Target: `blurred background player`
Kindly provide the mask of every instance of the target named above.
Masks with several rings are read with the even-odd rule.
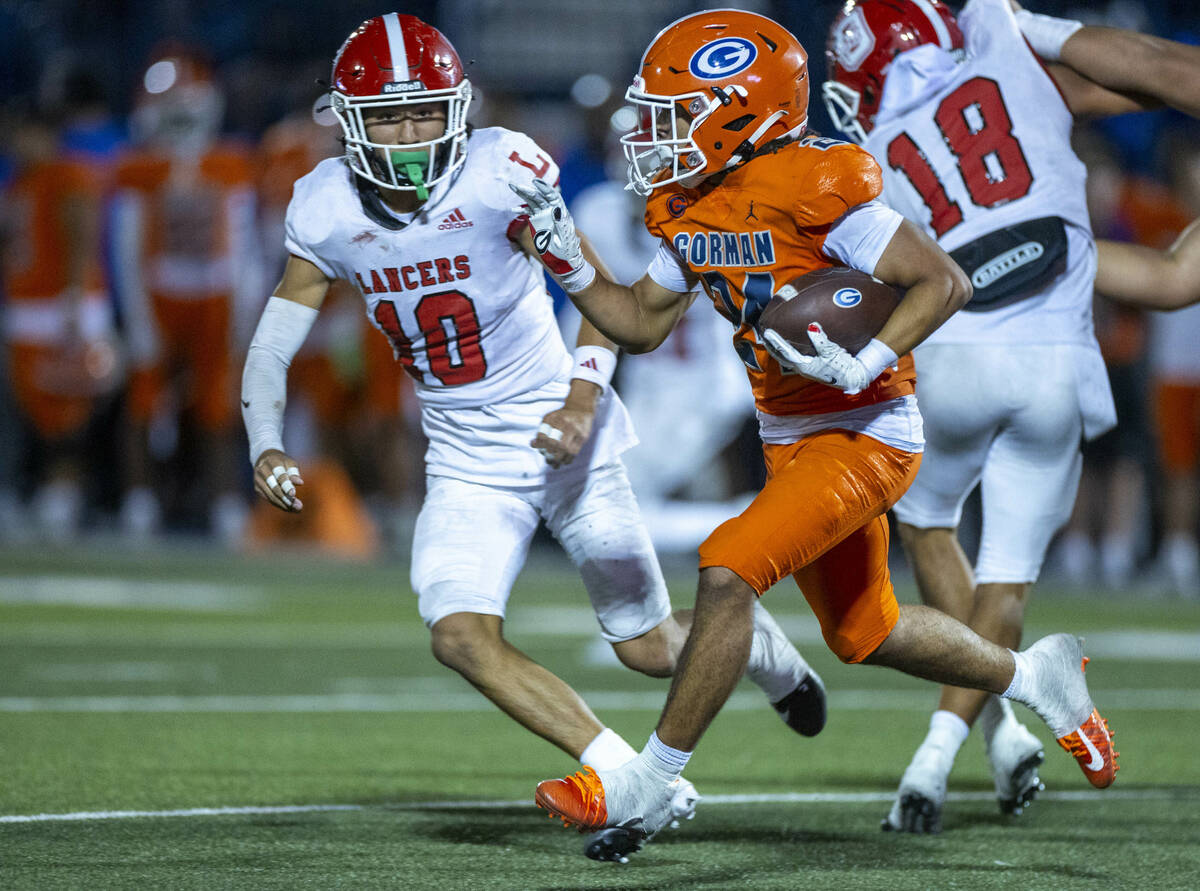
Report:
[[[0,247],[3,253],[4,322],[8,381],[25,424],[28,447],[23,451],[33,493],[30,505],[35,527],[50,540],[68,540],[76,534],[85,509],[85,433],[102,397],[109,396],[120,382],[121,360],[114,335],[111,299],[102,270],[100,236],[101,175],[89,164],[63,156],[58,127],[43,113],[31,111],[7,119],[3,134],[14,170],[0,201]]]
[[[1200,305],[1152,319],[1151,362],[1154,413],[1162,475],[1162,536],[1158,553],[1158,568],[1170,591],[1189,598],[1200,597],[1200,550],[1197,545],[1200,510],[1200,332]],[[1169,185],[1173,196],[1189,218],[1200,216],[1200,148],[1195,127],[1175,133],[1165,142]]]
[[[235,397],[232,366],[240,321],[243,330],[262,293],[262,274],[257,237],[253,166],[250,155],[240,144],[218,140],[225,101],[207,64],[196,51],[174,44],[156,53],[144,73],[130,122],[135,148],[117,166],[113,232],[114,270],[130,354],[131,376],[127,400],[129,442],[125,450],[127,487],[121,507],[121,525],[136,540],[160,531],[164,507],[206,518],[211,533],[226,546],[239,542],[248,508],[237,483]],[[158,474],[155,463],[173,460],[173,472]]]
[[[617,387],[641,440],[622,457],[655,549],[661,553],[692,552],[717,525],[744,509],[752,496],[729,490],[740,481],[722,467],[721,455],[753,416],[753,398],[744,385],[744,367],[729,347],[730,325],[700,300],[691,305],[661,346],[649,354],[623,356],[617,374]],[[626,188],[625,161],[618,137],[636,124],[636,113],[626,105],[613,112],[606,140],[608,180],[586,187],[571,204],[572,215],[618,283],[631,284],[643,274],[659,243],[645,228],[645,200]],[[563,330],[578,329],[579,312],[569,301],[559,314],[573,319]]]
[[[1113,429],[1082,446],[1082,473],[1073,512],[1057,546],[1058,567],[1064,579],[1076,585],[1100,585],[1122,590],[1139,579],[1139,567],[1150,548],[1151,529],[1149,492],[1157,471],[1156,434],[1153,423],[1151,368],[1153,316],[1142,306],[1122,304],[1105,293],[1097,282],[1094,305],[1096,332],[1112,389],[1117,420]],[[1167,248],[1191,219],[1167,187],[1146,177],[1127,174],[1120,166],[1114,147],[1098,128],[1077,126],[1073,138],[1074,150],[1088,170],[1086,186],[1090,220],[1095,238],[1142,245],[1159,250]],[[1171,315],[1183,321],[1187,313]]]
[[[1040,570],[1050,539],[1068,517],[1080,476],[1079,438],[1096,438],[1116,422],[1111,392],[1093,329],[1091,308],[1096,256],[1085,200],[1085,170],[1069,148],[1073,118],[1142,109],[1148,95],[1191,111],[1197,104],[1189,89],[1200,72],[1200,53],[1178,44],[1107,29],[1085,29],[1066,59],[1048,74],[1025,41],[1052,63],[1080,26],[1021,13],[1020,25],[1008,0],[971,0],[957,18],[938,0],[865,0],[846,4],[830,26],[826,107],[840,128],[884,162],[885,200],[938,239],[974,280],[973,300],[915,351],[928,444],[922,470],[894,510],[923,600],[970,624],[980,635],[1009,647],[1020,646],[1024,601]],[[1002,811],[1018,814],[1040,788],[1041,742],[1016,721],[1006,702],[976,691],[944,687],[927,736],[903,776],[884,829],[938,833],[948,774],[973,721],[980,716]],[[977,484],[981,486],[984,528],[973,573],[955,535],[964,501]],[[1120,58],[1101,74],[1096,60]]]
[[[625,409],[607,384],[616,360],[611,347],[586,324],[573,359],[561,341],[528,220],[509,191],[511,181],[527,184],[540,174],[556,180],[557,165],[529,136],[497,127],[471,131],[465,122],[472,92],[456,51],[439,31],[412,16],[390,13],[365,21],[344,43],[334,60],[331,97],[347,143],[345,156],[325,160],[295,185],[285,225],[289,259],[249,346],[241,396],[257,493],[282,511],[300,511],[301,467],[282,442],[287,369],[311,328],[334,279],[357,283],[369,316],[390,339],[399,362],[415,382],[429,444],[426,454],[427,489],[413,539],[411,578],[421,616],[430,630],[434,655],[520,724],[581,761],[615,766],[635,755],[625,740],[602,724],[573,689],[511,645],[502,634],[508,598],[541,518],[579,569],[604,636],[624,665],[663,678],[673,670],[691,614],[673,614],[662,575],[619,457],[634,440]],[[824,724],[824,695],[818,679],[765,611],[758,610],[747,671],[791,728],[810,736]],[[696,799],[694,787],[676,785],[675,815],[691,815]]]

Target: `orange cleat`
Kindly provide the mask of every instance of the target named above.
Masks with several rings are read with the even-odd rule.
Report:
[[[537,805],[563,821],[564,825],[578,827],[580,832],[593,831],[606,826],[608,816],[603,785],[599,777],[591,767],[585,765],[582,770],[566,778],[542,781],[537,786],[535,800]]]
[[[1058,744],[1075,758],[1090,783],[1097,788],[1105,788],[1111,785],[1119,768],[1116,760],[1119,756],[1112,743],[1113,734],[1109,729],[1107,721],[1094,708],[1085,721],[1074,731],[1057,739]],[[1085,672],[1090,659],[1083,656],[1081,668]]]

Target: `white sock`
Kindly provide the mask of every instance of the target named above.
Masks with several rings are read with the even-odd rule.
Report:
[[[691,756],[692,752],[687,752],[670,747],[661,741],[656,732],[653,732],[641,754],[643,761],[657,772],[664,775],[670,780],[679,777]]]
[[[918,755],[934,757],[938,760],[943,771],[948,774],[958,750],[969,734],[970,727],[961,717],[947,710],[937,710],[932,714],[928,732],[918,751]]]
[[[991,695],[986,699],[984,707],[979,716],[979,725],[983,734],[986,746],[990,750],[993,738],[1001,725],[1007,722],[1016,722],[1010,702],[997,695]]]
[[[639,754],[616,732],[608,728],[604,728],[588,745],[580,756],[580,763],[601,770],[608,770],[621,766]]]
[[[1029,658],[1021,652],[1010,650],[1014,660],[1014,675],[1007,689],[1001,694],[1002,698],[1017,701],[1027,705],[1029,704],[1035,692],[1035,683],[1034,670]]]
[[[799,654],[770,614],[757,600],[754,605],[754,628],[746,672],[746,676],[764,691],[771,703],[779,702],[796,689],[808,670],[808,665]]]

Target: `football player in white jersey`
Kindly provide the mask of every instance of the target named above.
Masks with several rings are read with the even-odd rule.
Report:
[[[1069,516],[1080,474],[1079,439],[1096,437],[1116,423],[1112,399],[1092,324],[1091,305],[1097,253],[1085,207],[1084,168],[1069,147],[1073,118],[1135,111],[1152,99],[1197,113],[1200,50],[1156,38],[1032,15],[1006,0],[970,0],[957,18],[938,0],[851,0],[834,19],[829,38],[825,102],[836,124],[878,158],[884,171],[884,200],[936,238],[973,279],[974,298],[915,350],[927,444],[925,459],[913,485],[894,508],[922,597],[997,643],[1019,647],[1025,598],[1039,572],[1050,538]],[[1042,746],[998,697],[945,686],[927,736],[905,772],[884,829],[937,833],[952,761],[976,717],[981,719],[1001,810],[1017,814],[1038,792]],[[972,572],[955,536],[963,502],[976,483],[982,486],[983,524],[978,560]]]
[[[607,385],[616,360],[612,347],[589,325],[582,330],[573,360],[558,332],[528,217],[515,204],[509,183],[558,178],[555,162],[526,135],[499,128],[471,130],[465,121],[472,90],[455,50],[439,31],[412,16],[391,13],[370,19],[351,34],[334,59],[331,99],[344,131],[346,156],[327,159],[296,183],[286,222],[287,266],[265,308],[246,359],[242,399],[257,492],[281,510],[300,511],[301,470],[282,447],[286,368],[310,329],[332,279],[358,283],[369,319],[390,338],[397,358],[414,380],[429,446],[426,454],[427,494],[414,533],[411,578],[437,659],[456,670],[514,720],[585,763],[616,766],[637,754],[619,735],[604,727],[572,688],[509,644],[501,634],[507,599],[541,518],[578,565],[603,634],[625,665],[653,676],[670,676],[690,622],[690,612],[672,614],[666,587],[619,456],[636,441],[624,407]],[[760,610],[747,671],[793,730],[811,736],[824,724],[824,694],[819,680],[766,612]],[[688,782],[677,789],[675,814],[689,816],[698,796]]]

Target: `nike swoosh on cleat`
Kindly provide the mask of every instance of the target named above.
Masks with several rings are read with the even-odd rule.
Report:
[[[1085,732],[1081,726],[1077,731],[1090,756],[1089,764],[1083,765],[1085,769],[1094,772],[1101,770],[1104,765],[1104,760],[1098,750]]]

